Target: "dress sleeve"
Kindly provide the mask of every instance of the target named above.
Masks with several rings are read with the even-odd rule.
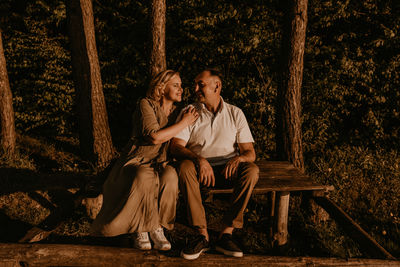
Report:
[[[160,128],[159,122],[158,121],[156,115],[155,109],[148,99],[142,99],[139,104],[141,123],[142,127],[141,128],[141,132],[143,136],[147,136],[151,134],[152,133],[157,132]]]
[[[191,132],[191,128],[192,127],[188,126],[186,127],[176,135],[175,134],[175,138],[178,138],[183,140],[187,143],[190,137]],[[183,109],[182,109],[178,116],[176,120],[176,122],[179,122],[182,118],[183,114],[190,106],[190,105]]]

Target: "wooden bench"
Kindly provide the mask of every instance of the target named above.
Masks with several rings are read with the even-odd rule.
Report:
[[[273,229],[269,229],[275,244],[279,246],[284,245],[287,241],[288,231],[287,227],[288,221],[289,204],[290,192],[308,192],[310,197],[321,207],[327,211],[346,231],[365,251],[366,255],[389,259],[396,259],[382,247],[335,203],[328,197],[328,193],[335,188],[330,185],[323,185],[314,181],[308,176],[302,173],[289,162],[271,161],[262,160],[255,163],[260,167],[259,181],[253,191],[253,194],[265,194],[270,193],[271,204],[268,216],[274,220]],[[73,211],[73,206],[66,209],[61,207],[61,212],[57,212],[51,215],[43,224],[47,224],[51,222],[52,227],[34,227],[19,241],[23,243],[28,243],[37,242],[45,238],[59,227],[67,216]],[[214,194],[232,193],[233,189],[213,189],[208,192],[209,200]],[[74,196],[76,206],[80,203],[83,196],[79,195],[79,190]],[[86,201],[103,199],[99,196],[86,198]],[[60,220],[53,220],[56,216]],[[65,215],[59,218],[60,213]]]
[[[300,172],[301,171],[288,161],[270,161],[262,160],[256,162],[260,169],[259,180],[254,189],[252,194],[264,194],[271,193],[270,197],[271,203],[268,216],[270,216],[274,221],[274,227],[269,230],[272,238],[277,245],[281,246],[287,244],[288,228],[287,230],[288,220],[289,204],[290,192],[299,191],[310,191],[314,193],[318,192],[318,195],[325,194],[335,189],[330,185],[323,185],[314,181],[308,176]],[[208,193],[208,197],[207,201],[211,200],[213,195],[218,194],[223,194],[232,193],[234,189],[211,189]]]
[[[280,192],[303,191],[318,191],[327,192],[331,191],[335,188],[330,185],[323,185],[315,182],[308,176],[302,173],[290,163],[285,161],[270,161],[263,160],[255,162],[260,169],[259,180],[253,191],[253,194],[262,194],[274,191]],[[213,189],[209,191],[211,194],[228,193],[234,192],[232,189]]]
[[[270,193],[271,206],[267,215],[273,220],[273,227],[269,229],[274,245],[281,246],[287,244],[288,230],[288,219],[290,192],[303,192],[319,206],[331,215],[347,233],[351,237],[359,244],[361,249],[368,255],[372,255],[379,258],[396,259],[381,246],[346,213],[334,202],[329,197],[329,192],[334,190],[333,185],[325,185],[315,182],[308,176],[304,174],[291,163],[283,161],[270,161],[262,160],[256,162],[260,169],[259,180],[253,191],[253,194],[265,194]],[[221,194],[232,193],[234,189],[211,189],[208,193],[208,200],[209,202],[214,194]]]

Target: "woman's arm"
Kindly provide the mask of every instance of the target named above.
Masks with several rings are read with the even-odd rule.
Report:
[[[172,138],[186,127],[189,126],[194,123],[197,119],[198,118],[198,114],[194,107],[189,107],[183,114],[181,120],[174,124],[170,126],[151,133],[148,137],[151,143],[154,144],[160,144],[165,142],[171,139]]]

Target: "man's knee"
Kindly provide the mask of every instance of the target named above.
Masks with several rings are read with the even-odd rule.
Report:
[[[193,161],[191,160],[182,160],[179,165],[179,175],[180,177],[189,175],[196,174],[196,167]]]
[[[259,168],[255,163],[249,162],[245,162],[247,163],[243,163],[243,166],[241,172],[243,178],[253,183],[257,183],[257,182],[259,178]]]
[[[179,180],[179,185],[184,192],[187,186],[191,187],[194,186],[199,186],[199,184],[197,176],[197,172],[196,167],[193,161],[189,160],[184,160],[180,162],[178,170]]]

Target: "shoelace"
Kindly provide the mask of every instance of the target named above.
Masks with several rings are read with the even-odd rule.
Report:
[[[203,235],[199,235],[193,239],[189,241],[188,247],[192,248],[196,247],[200,244],[205,244],[207,242],[204,236]]]
[[[140,232],[142,233],[138,233],[137,238],[140,240],[148,240],[148,236],[146,232]]]
[[[165,241],[166,239],[165,235],[164,237],[164,232],[162,228],[159,228],[155,230],[154,233],[157,237],[159,240]]]

